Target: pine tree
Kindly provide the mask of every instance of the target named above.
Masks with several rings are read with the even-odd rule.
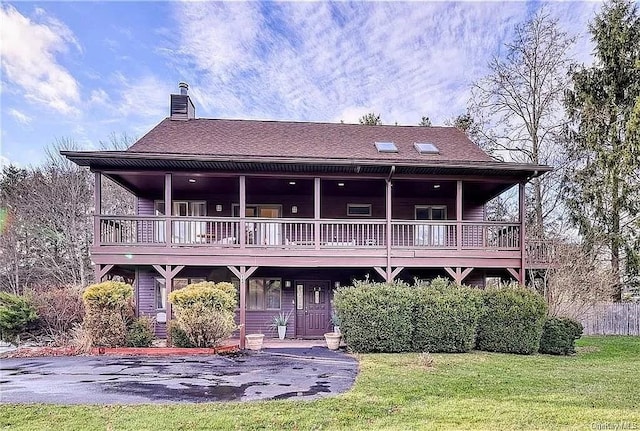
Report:
[[[565,193],[572,220],[579,229],[587,247],[592,248],[602,244],[611,263],[611,269],[619,282],[614,298],[621,300],[623,283],[630,283],[639,270],[638,213],[640,209],[640,144],[632,114],[640,96],[640,21],[637,5],[627,0],[612,0],[604,5],[589,27],[595,46],[595,62],[593,67],[576,69],[572,74],[572,88],[567,92],[566,105],[571,124],[568,135],[569,150],[572,155],[572,169],[567,175]]]

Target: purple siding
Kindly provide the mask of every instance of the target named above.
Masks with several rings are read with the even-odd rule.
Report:
[[[159,275],[152,269],[139,269],[138,273],[136,299],[137,297],[137,311],[138,315],[143,316],[143,315],[155,318],[157,316],[155,292],[155,283],[154,279]],[[166,323],[156,323],[156,336],[162,338],[166,336]]]
[[[246,310],[246,333],[264,333],[266,337],[278,337],[277,330],[271,328],[271,324],[273,317],[277,315],[281,312],[287,314],[291,311],[286,337],[291,339],[295,336],[294,332],[296,327],[295,310],[295,297],[293,288],[288,288],[282,287],[281,310],[256,311]],[[236,323],[239,323],[239,309],[236,312]],[[234,336],[238,336],[237,332]]]

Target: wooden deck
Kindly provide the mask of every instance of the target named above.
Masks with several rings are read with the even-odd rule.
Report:
[[[393,266],[418,267],[454,267],[516,268],[521,266],[520,223],[460,221],[424,221],[363,219],[243,218],[221,217],[107,216],[98,216],[96,224],[100,227],[96,243],[92,250],[92,257],[95,263],[104,264],[241,265],[276,266],[386,266],[389,257]],[[541,266],[550,258],[550,249],[541,243],[530,243],[525,247],[531,262]]]

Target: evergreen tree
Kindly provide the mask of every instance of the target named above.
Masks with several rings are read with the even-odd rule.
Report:
[[[417,125],[421,126],[426,127],[431,127],[432,125],[432,123],[429,117],[427,116],[422,116],[421,119],[420,123]]]
[[[640,20],[636,4],[627,0],[613,0],[605,4],[589,27],[595,46],[595,64],[588,68],[579,68],[572,73],[572,88],[567,92],[566,105],[571,124],[568,135],[569,150],[572,155],[572,170],[567,174],[565,194],[572,219],[583,236],[586,247],[593,248],[602,244],[611,262],[611,269],[619,282],[614,298],[621,300],[623,283],[631,283],[640,270],[638,213],[640,209],[640,143],[637,124],[633,112],[640,96]]]
[[[359,119],[359,123],[362,125],[382,125],[381,117],[380,114],[377,114],[373,112],[371,112],[364,115]]]

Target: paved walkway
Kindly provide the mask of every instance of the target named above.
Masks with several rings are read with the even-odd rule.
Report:
[[[352,386],[357,372],[357,361],[350,356],[318,346],[296,347],[281,345],[260,352],[227,356],[171,357],[66,357],[3,359],[0,364],[0,403],[100,404],[181,403],[278,399],[312,399],[344,392]]]

